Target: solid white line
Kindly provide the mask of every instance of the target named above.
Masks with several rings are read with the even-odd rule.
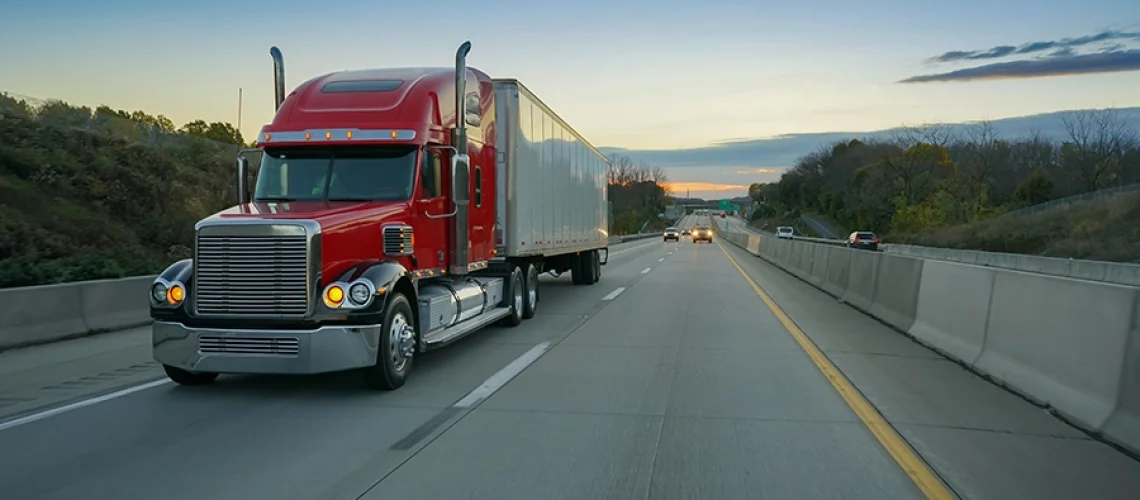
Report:
[[[458,408],[468,408],[490,396],[506,384],[544,354],[550,345],[549,341],[537,345],[516,359],[486,380],[483,384],[473,390],[452,406]]]
[[[49,410],[8,421],[0,423],[0,431],[6,430],[53,416],[131,394],[170,383],[170,379],[161,379],[155,381],[135,386],[93,398],[76,402]]]
[[[627,288],[623,287],[619,287],[613,291],[602,298],[603,301],[610,301],[614,299],[623,292]]]
[[[642,274],[646,274],[650,272],[651,270],[651,268],[646,268],[640,273]]]

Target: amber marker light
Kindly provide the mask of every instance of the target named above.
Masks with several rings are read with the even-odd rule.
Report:
[[[331,308],[339,307],[343,303],[345,296],[345,291],[339,286],[334,285],[326,289],[324,296],[325,304]]]
[[[169,287],[167,291],[167,301],[170,305],[174,305],[178,304],[184,300],[184,289],[179,285],[176,284]]]

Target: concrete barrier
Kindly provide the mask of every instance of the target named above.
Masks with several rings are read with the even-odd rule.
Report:
[[[983,349],[974,366],[1028,397],[1049,405],[1065,416],[1091,429],[1100,429],[1114,410],[1121,380],[1125,349],[1131,332],[1136,288],[1059,277],[1001,270],[995,274]],[[960,295],[972,293],[968,290],[959,290]]]
[[[58,341],[98,332],[123,329],[144,325],[150,322],[147,291],[155,276],[143,276],[120,279],[100,280],[53,285],[0,289],[0,350]],[[655,232],[610,237],[609,244],[659,237],[662,233]]]
[[[916,256],[855,250],[810,241],[784,240],[731,227],[727,224],[718,224],[726,236],[738,232],[747,237],[723,237],[727,240],[880,320],[1037,403],[1047,406],[1075,425],[1140,456],[1140,287],[954,262],[923,259]]]
[[[101,280],[0,290],[0,350],[61,340],[97,332],[141,326],[150,322],[147,293],[154,276],[145,276],[114,280]]]

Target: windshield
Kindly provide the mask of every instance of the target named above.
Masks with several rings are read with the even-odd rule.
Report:
[[[409,146],[392,147],[355,147],[326,149],[304,148],[267,149],[261,163],[254,195],[254,201],[400,201],[411,198],[417,148]]]

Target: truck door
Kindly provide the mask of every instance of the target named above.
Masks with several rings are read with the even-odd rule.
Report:
[[[422,156],[422,160],[420,164],[415,215],[415,256],[420,269],[447,269],[449,229],[452,218],[448,216],[452,209],[445,193],[444,159],[440,149],[424,148]]]

